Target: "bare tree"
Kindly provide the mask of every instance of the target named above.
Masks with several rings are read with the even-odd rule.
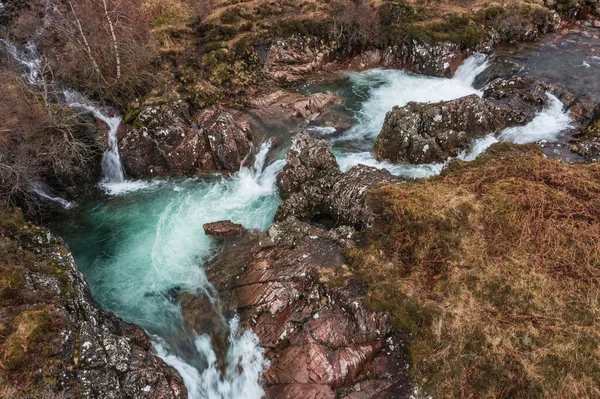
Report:
[[[116,59],[116,67],[117,71],[116,80],[120,80],[121,76],[121,62],[119,53],[119,49],[117,37],[116,37],[114,25],[111,16],[109,12],[106,0],[102,0],[103,7],[105,12],[105,14],[110,30],[111,37]]]
[[[86,53],[92,63],[94,70],[98,75],[104,79],[97,63],[92,53],[92,51],[85,34],[82,27],[81,23],[79,19],[71,1],[68,2],[79,33],[82,39],[82,43]]]

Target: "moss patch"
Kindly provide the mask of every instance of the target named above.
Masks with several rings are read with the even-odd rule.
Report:
[[[535,147],[499,143],[473,163],[453,162],[440,177],[421,183],[386,186],[369,193],[369,202],[380,218],[367,234],[367,245],[348,252],[354,272],[369,286],[368,295],[371,305],[392,312],[396,327],[413,333],[412,350],[415,381],[434,397],[457,398],[561,397],[566,398],[595,397],[600,390],[600,301],[600,165],[567,165],[544,158]]]
[[[1,308],[0,315],[0,397],[20,398],[39,397],[54,397],[48,390],[57,384],[59,374],[64,368],[58,355],[62,349],[60,332],[65,328],[67,322],[65,314],[61,310],[60,298],[50,290],[43,289],[33,290],[26,276],[38,275],[56,281],[61,291],[62,296],[69,295],[71,284],[68,278],[68,272],[65,268],[41,253],[37,255],[27,249],[33,246],[40,248],[49,248],[53,251],[64,251],[57,240],[47,238],[45,230],[32,225],[24,220],[20,212],[10,210],[0,209],[0,304]]]

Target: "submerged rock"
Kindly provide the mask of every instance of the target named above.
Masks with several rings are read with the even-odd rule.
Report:
[[[373,149],[376,159],[399,163],[410,163],[417,164],[443,162],[449,157],[456,157],[462,151],[467,149],[474,139],[482,137],[488,134],[498,132],[507,127],[526,124],[534,118],[535,114],[541,110],[547,100],[546,90],[549,86],[521,77],[510,80],[496,80],[486,87],[482,98],[474,94],[454,100],[432,104],[411,102],[402,107],[395,107],[387,115],[382,129]]]
[[[122,160],[128,175],[135,178],[147,178],[161,176],[190,176],[218,172],[238,172],[245,158],[251,153],[253,134],[248,125],[235,121],[233,115],[233,111],[218,107],[206,108],[194,116],[190,115],[188,104],[181,101],[172,104],[146,108],[138,117],[136,122],[140,127],[129,131],[121,141],[120,145]]]
[[[281,197],[284,201],[277,210],[275,217],[275,221],[282,221],[290,217],[294,217],[306,221],[313,221],[326,225],[349,225],[359,227],[368,226],[372,221],[372,215],[369,210],[364,204],[364,194],[366,190],[377,185],[391,182],[397,180],[388,171],[362,165],[355,166],[346,173],[342,173],[333,154],[331,143],[325,140],[313,139],[306,131],[295,136],[294,147],[287,152],[287,164],[278,177],[277,184]]]
[[[151,352],[152,346],[144,331],[123,321],[113,314],[99,310],[91,300],[89,288],[83,276],[78,270],[71,255],[60,240],[54,237],[47,229],[33,226],[16,215],[3,214],[0,230],[0,305],[0,350],[4,355],[0,372],[0,390],[9,397],[22,397],[26,394],[36,397],[79,397],[105,399],[146,398],[164,399],[187,398],[187,392],[182,380],[175,370]]]

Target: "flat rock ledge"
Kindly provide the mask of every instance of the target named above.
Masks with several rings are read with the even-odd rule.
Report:
[[[206,235],[218,238],[223,238],[237,236],[242,235],[246,230],[243,225],[234,223],[228,219],[224,221],[220,221],[209,223],[204,224],[203,227]]]

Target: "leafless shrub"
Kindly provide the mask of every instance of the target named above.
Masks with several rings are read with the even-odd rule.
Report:
[[[351,49],[361,48],[377,42],[380,34],[380,22],[377,10],[370,0],[335,0],[332,4],[332,14],[334,17],[333,36],[338,40],[344,41]]]

